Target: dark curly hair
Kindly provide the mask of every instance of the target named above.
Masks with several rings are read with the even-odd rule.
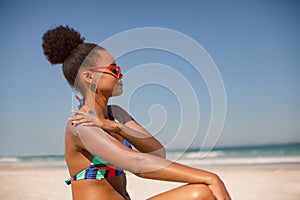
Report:
[[[84,43],[85,38],[81,37],[80,33],[73,29],[67,26],[60,26],[49,30],[43,35],[42,40],[42,45],[44,53],[46,57],[51,64],[62,64],[63,72],[66,79],[70,85],[81,92],[81,88],[76,79],[79,68],[81,67],[85,68],[94,66],[97,58],[99,58],[99,54],[97,54],[92,50],[105,50],[104,48],[95,44],[88,43]]]

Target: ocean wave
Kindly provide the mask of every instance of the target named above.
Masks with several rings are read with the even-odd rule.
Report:
[[[0,157],[0,163],[17,163],[15,162],[21,161],[16,157]]]
[[[66,166],[65,161],[63,156],[57,156],[47,155],[45,156],[1,156],[0,159],[0,165],[7,165],[7,164],[11,166],[21,166],[19,165],[26,166],[44,166],[53,167],[62,166]]]
[[[195,152],[185,153],[187,154],[183,157],[186,157],[190,159],[201,158],[209,158],[220,157],[225,155],[225,152],[219,151],[198,151],[200,152]]]
[[[187,165],[198,165],[196,166],[203,165],[246,165],[267,164],[300,164],[300,156],[288,156],[286,157],[254,157],[234,158],[226,158],[206,159],[178,159],[177,162]]]

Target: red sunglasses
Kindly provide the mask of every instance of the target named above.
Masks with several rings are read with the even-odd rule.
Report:
[[[122,77],[124,75],[121,73],[121,69],[120,66],[98,66],[96,67],[91,67],[86,69],[86,71],[94,71],[108,74],[113,75],[117,78],[118,78],[118,79]],[[110,69],[113,74],[106,72],[100,70],[103,69]]]

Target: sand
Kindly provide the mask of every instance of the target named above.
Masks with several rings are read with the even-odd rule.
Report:
[[[202,169],[210,170],[218,174],[224,181],[231,195],[234,200],[300,200],[300,165],[269,165],[247,166],[214,166],[210,167],[206,166]],[[72,200],[70,187],[64,183],[64,178],[68,176],[68,170],[64,167],[51,167],[43,166],[39,168],[28,165],[24,166],[20,165],[0,164],[0,200]],[[183,183],[175,183],[152,180],[142,179],[130,173],[127,173],[128,179],[128,190],[133,200],[142,200],[154,195],[181,185]]]

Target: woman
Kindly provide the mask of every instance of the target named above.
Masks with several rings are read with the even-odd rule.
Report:
[[[64,76],[70,85],[82,94],[84,102],[79,111],[74,111],[75,115],[71,118],[67,124],[65,135],[65,158],[71,178],[65,182],[72,184],[72,195],[74,200],[89,200],[98,199],[117,200],[130,199],[126,189],[126,177],[123,170],[129,171],[140,177],[144,178],[187,183],[188,184],[154,196],[148,199],[154,200],[165,199],[190,199],[206,199],[229,200],[230,197],[221,179],[213,173],[206,171],[185,166],[165,159],[165,151],[162,145],[121,108],[117,106],[107,106],[108,98],[122,94],[122,76],[120,67],[116,65],[114,58],[103,48],[94,44],[85,43],[78,32],[67,26],[60,26],[46,32],[43,37],[43,47],[46,58],[53,64],[62,64]],[[139,151],[131,149],[129,143]]]

